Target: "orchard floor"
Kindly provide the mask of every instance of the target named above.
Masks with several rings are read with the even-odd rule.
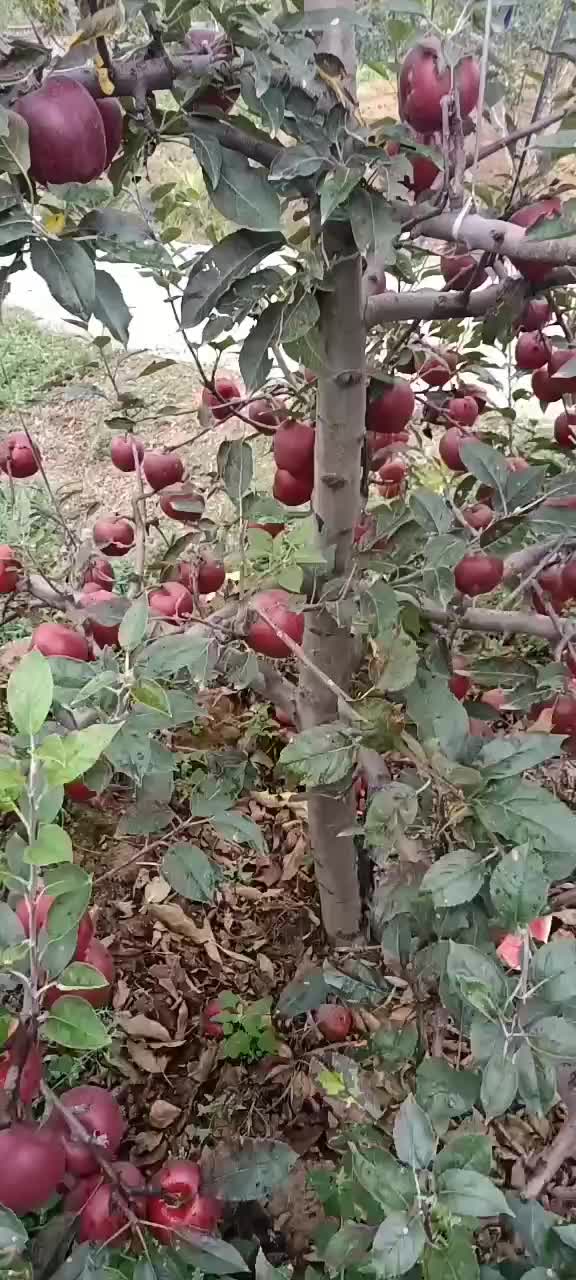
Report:
[[[112,1052],[62,1066],[63,1078],[108,1082],[117,1090],[129,1122],[127,1153],[150,1174],[167,1158],[201,1151],[207,1167],[250,1139],[283,1139],[302,1157],[265,1216],[246,1211],[234,1225],[239,1235],[257,1235],[271,1261],[312,1256],[312,1236],[322,1208],[307,1184],[307,1173],[334,1165],[329,1142],[342,1119],[337,1099],[328,1099],[317,1084],[318,1068],[331,1065],[333,1049],[323,1043],[309,1014],[277,1023],[278,1049],[260,1061],[235,1063],[224,1061],[217,1043],[201,1038],[198,1014],[209,999],[228,988],[247,1000],[270,997],[274,1006],[286,984],[326,958],[307,836],[305,803],[297,795],[279,792],[272,765],[285,740],[282,731],[268,720],[265,737],[253,739],[254,711],[247,700],[218,691],[209,697],[210,719],[202,735],[179,735],[178,750],[252,750],[260,770],[258,787],[238,806],[262,828],[265,853],[227,843],[208,824],[193,837],[215,860],[223,876],[216,906],[198,909],[173,894],[161,873],[161,861],[175,837],[119,838],[114,834],[127,797],[114,789],[102,809],[69,805],[68,820],[77,858],[95,877],[95,929],[113,952],[118,975],[110,1024],[114,1035]],[[97,512],[129,510],[130,480],[108,464],[110,429],[104,421],[119,410],[101,396],[107,386],[100,369],[84,369],[85,350],[70,338],[50,353],[51,369],[58,369],[58,384],[42,392],[43,365],[36,348],[39,335],[24,322],[10,390],[0,414],[0,434],[26,424],[40,445],[52,485],[77,529],[88,532]],[[150,370],[151,356],[133,355],[117,371],[122,389],[145,399],[147,420],[137,425],[148,446],[189,441],[202,430],[196,417],[200,386],[190,364],[169,364]],[[397,1028],[418,1018],[430,1052],[467,1066],[467,1045],[442,1017],[432,994],[423,1008],[404,981],[388,971],[383,1004],[376,1010],[353,1009],[354,1026],[343,1052],[365,1047],[371,1033],[384,1021]],[[560,1106],[544,1120],[517,1110],[489,1126],[502,1185],[519,1191],[560,1125],[564,1112]],[[44,566],[56,552],[45,518],[37,514],[34,486],[18,491],[31,495],[30,510],[22,499],[12,515],[4,493],[0,507],[0,541],[19,538]],[[236,420],[183,447],[191,476],[208,489],[216,478],[216,452],[221,440],[244,434],[245,427]],[[565,1218],[576,1212],[576,1151],[547,1187],[541,1202]],[[369,1086],[383,1108],[383,1124],[391,1133],[395,1111],[410,1082],[377,1065]],[[561,885],[554,925],[557,936],[576,933],[576,887]],[[539,777],[572,805],[576,794],[576,767],[569,761]],[[337,967],[350,970],[359,959],[381,971],[378,948],[369,946],[363,954],[337,955]],[[270,468],[269,444],[260,436],[255,442],[262,481]],[[4,684],[15,650],[0,651],[0,685]],[[177,810],[183,821],[187,816],[185,774],[179,785]],[[212,508],[218,519],[226,518],[226,500],[215,494]],[[466,1117],[463,1128],[483,1129],[481,1114]],[[0,624],[0,640],[11,641],[20,633]],[[489,1255],[495,1238],[487,1227],[483,1242]],[[347,1118],[364,1119],[361,1107]]]

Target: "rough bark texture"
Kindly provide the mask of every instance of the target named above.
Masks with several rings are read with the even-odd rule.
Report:
[[[326,356],[327,372],[319,378],[316,427],[314,508],[320,542],[328,562],[328,573],[343,576],[349,567],[354,528],[360,513],[361,452],[365,417],[365,332],[363,322],[361,262],[345,228],[337,227],[324,233],[324,247],[334,262],[331,291],[320,293],[321,333]],[[361,910],[356,851],[353,838],[339,834],[354,824],[355,810],[352,791],[342,783],[310,792],[308,800],[309,826],[321,901],[323,924],[330,939],[335,943],[348,941],[360,934]],[[346,627],[339,627],[327,611],[317,610],[307,616],[304,643],[305,654],[340,687],[347,689],[353,664],[353,639]],[[299,709],[303,728],[324,724],[338,717],[337,697],[313,672],[304,667],[300,676]],[[349,42],[349,32],[332,25],[327,31],[326,49],[340,57],[351,76],[353,72],[353,50]],[[332,8],[332,0],[306,0],[307,8]],[[354,9],[354,0],[347,0],[342,7]]]

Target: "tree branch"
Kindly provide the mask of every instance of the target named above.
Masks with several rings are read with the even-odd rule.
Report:
[[[551,619],[537,614],[494,610],[471,607],[460,614],[444,609],[431,600],[424,598],[419,603],[420,613],[434,623],[459,629],[486,634],[512,635],[523,634],[550,641],[557,640],[557,629]]]
[[[460,291],[441,291],[428,289],[400,292],[386,291],[372,296],[366,300],[364,316],[367,329],[379,324],[417,320],[427,321],[459,318],[479,318],[492,312],[503,302],[511,299],[513,294],[517,294],[519,309],[523,301],[531,295],[531,286],[518,277],[507,277],[504,281],[486,288],[476,289],[467,295]],[[576,285],[576,274],[572,269],[551,269],[550,276],[544,287]]]

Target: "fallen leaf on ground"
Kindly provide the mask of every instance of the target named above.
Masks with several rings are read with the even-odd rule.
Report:
[[[150,1039],[170,1043],[172,1038],[169,1031],[160,1023],[142,1014],[132,1015],[120,1013],[118,1017],[118,1022],[127,1035],[137,1039]]]
[[[152,1104],[149,1115],[151,1125],[156,1129],[162,1130],[169,1127],[181,1113],[181,1109],[168,1101],[163,1099],[156,1099]]]

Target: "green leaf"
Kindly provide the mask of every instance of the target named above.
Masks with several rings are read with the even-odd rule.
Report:
[[[443,1208],[452,1213],[468,1217],[489,1217],[502,1214],[513,1217],[513,1213],[509,1208],[502,1191],[486,1176],[471,1170],[448,1169],[439,1176],[437,1184],[438,1199]]]
[[[255,267],[283,244],[284,238],[281,232],[251,231],[234,231],[196,259],[190,273],[183,297],[181,317],[184,329],[194,327],[211,315],[222,297],[236,282],[250,276]]]
[[[367,1148],[363,1154],[352,1141],[349,1145],[352,1156],[352,1164],[353,1174],[360,1184],[387,1212],[400,1211],[409,1211],[416,1199],[416,1188],[412,1171],[401,1165],[385,1150],[380,1148]]]
[[[40,825],[37,841],[32,845],[28,847],[24,855],[25,861],[36,866],[48,866],[60,863],[73,861],[73,848],[71,839],[63,828],[55,824]]]
[[[265,852],[266,848],[261,828],[252,820],[236,810],[216,811],[211,817],[211,821],[214,828],[227,839],[238,844],[250,844],[261,852]]]
[[[325,1001],[328,994],[328,990],[323,971],[317,967],[311,969],[304,977],[292,980],[283,990],[279,998],[277,1010],[279,1016],[283,1018],[292,1018],[316,1008]]]
[[[0,1207],[0,1255],[3,1265],[3,1270],[11,1269],[9,1265],[13,1259],[13,1255],[23,1251],[28,1241],[28,1233],[19,1218],[10,1210],[4,1207]],[[12,1269],[12,1275],[16,1276],[20,1275],[18,1269]]]
[[[444,1058],[427,1057],[419,1064],[416,1075],[416,1096],[419,1103],[439,1134],[445,1132],[450,1118],[459,1116],[471,1111],[477,1102],[480,1084],[479,1076],[475,1072],[453,1068]]]
[[[371,1269],[380,1280],[390,1280],[411,1270],[422,1254],[427,1242],[426,1234],[420,1217],[415,1216],[411,1218],[405,1213],[397,1212],[388,1215],[377,1231],[373,1241],[371,1257]]]
[[[269,304],[260,315],[243,342],[239,357],[239,368],[248,392],[252,392],[266,382],[272,367],[270,349],[280,338],[282,331],[282,323],[284,302],[276,301]]]
[[[452,695],[445,677],[419,670],[417,677],[407,693],[407,712],[419,727],[421,741],[438,741],[441,751],[450,759],[457,759],[469,737],[469,718],[463,705]]]
[[[183,1230],[178,1247],[178,1255],[186,1265],[182,1270],[187,1275],[198,1274],[216,1276],[236,1275],[249,1271],[247,1263],[233,1244],[219,1238]],[[156,1280],[161,1270],[151,1266],[149,1280]],[[107,1280],[105,1271],[101,1280]]]
[[[534,768],[548,760],[560,756],[562,747],[563,736],[531,733],[526,735],[514,734],[512,738],[494,739],[483,746],[479,756],[482,767],[483,781],[523,774],[528,769]]]
[[[213,203],[222,215],[241,227],[256,231],[276,231],[280,229],[280,200],[268,180],[268,173],[263,167],[251,165],[244,156],[223,146],[221,170],[217,184],[213,186],[206,174],[206,186]]]
[[[99,970],[88,964],[76,962],[69,965],[58,977],[57,987],[66,990],[77,991],[82,989],[91,990],[106,987],[108,984],[106,979]]]
[[[559,1016],[549,1016],[532,1023],[529,1029],[529,1038],[532,1048],[542,1057],[566,1062],[576,1060],[576,1025]]]
[[[47,933],[50,940],[62,939],[74,929],[89,906],[92,889],[92,877],[81,868],[73,864],[63,863],[57,867],[47,868],[44,875],[46,889],[56,900],[50,908],[47,920]]]
[[[418,665],[419,655],[418,648],[413,637],[410,636],[400,626],[386,635],[377,637],[382,655],[377,688],[384,691],[393,692],[406,688],[411,685],[415,677]]]
[[[120,624],[118,636],[120,645],[125,651],[130,652],[137,648],[146,637],[149,615],[148,603],[145,594],[141,594],[130,606],[124,615]]]
[[[84,321],[88,321],[93,313],[95,301],[95,269],[92,259],[80,243],[71,239],[61,239],[57,240],[33,238],[30,245],[31,266],[45,281],[53,297],[68,312]]]
[[[477,441],[473,442],[469,441],[462,446],[461,456],[467,471],[483,484],[495,489],[502,499],[505,490],[508,477],[508,470],[501,453],[487,445]]]
[[[535,1262],[542,1256],[550,1230],[557,1221],[556,1215],[548,1211],[536,1200],[522,1200],[512,1195],[508,1195],[508,1203],[515,1217],[514,1228],[529,1258]]]
[[[94,766],[109,746],[121,727],[119,724],[102,724],[89,725],[86,729],[70,732],[65,738],[55,735],[47,736],[38,749],[38,757],[42,760],[49,783],[56,785],[72,781],[85,773]]]
[[[422,1258],[423,1280],[479,1280],[480,1273],[475,1248],[467,1233],[451,1227],[448,1238],[445,1242],[439,1241],[428,1245]]]
[[[205,633],[198,632],[172,636],[167,636],[146,645],[143,655],[138,658],[137,669],[138,674],[159,678],[174,676],[182,671],[186,671],[200,683],[204,683],[213,666],[213,637],[207,628]]]
[[[53,694],[53,682],[51,669],[46,657],[37,650],[32,650],[22,660],[10,676],[7,685],[7,699],[10,715],[18,731],[29,736],[37,733],[45,722],[52,704]]]
[[[0,811],[12,811],[15,803],[19,798],[26,784],[26,780],[23,774],[19,762],[13,758],[5,755],[0,757]]]
[[[488,1060],[483,1071],[480,1098],[488,1121],[506,1112],[514,1101],[518,1088],[518,1067],[516,1062],[498,1050]]]
[[[421,891],[432,894],[434,908],[440,909],[471,901],[482,887],[486,873],[486,868],[480,855],[472,850],[460,847],[439,858],[425,874],[421,883]]]
[[[220,145],[216,137],[200,127],[195,121],[188,136],[189,144],[209,182],[216,186],[219,179],[222,160],[222,153]]]
[[[342,165],[338,165],[336,169],[325,176],[321,186],[320,195],[320,213],[322,225],[328,221],[334,211],[346,201],[351,193],[358,184],[362,176],[360,170],[351,170]]]
[[[253,453],[249,444],[238,439],[222,442],[218,449],[217,460],[218,474],[222,481],[228,495],[237,507],[241,506],[242,500],[251,490],[253,480],[254,468]]]
[[[297,143],[279,152],[269,169],[269,178],[270,182],[285,183],[296,177],[311,177],[330,165],[330,160],[323,148],[319,149],[315,146],[305,143]]]
[[[493,784],[484,795],[474,802],[474,808],[479,819],[490,832],[494,832],[515,845],[529,843],[542,854],[545,872],[553,880],[569,874],[576,864],[576,817],[567,806],[550,792],[530,783],[518,782],[512,791],[509,783]]]
[[[395,1069],[407,1062],[413,1057],[417,1049],[419,1036],[417,1027],[413,1025],[398,1027],[391,1025],[390,1027],[382,1026],[372,1035],[369,1045],[369,1053],[381,1060],[391,1069]]]
[[[352,231],[359,252],[365,255],[374,253],[385,265],[394,265],[396,258],[395,240],[401,229],[401,224],[395,217],[391,208],[382,195],[363,190],[354,190],[346,205],[349,214]]]
[[[540,948],[531,959],[529,973],[530,985],[538,986],[537,997],[551,1004],[563,1004],[574,999],[576,992],[576,942],[572,939],[559,939]]]
[[[133,702],[139,705],[147,707],[163,715],[171,716],[171,708],[168,696],[162,685],[154,681],[143,681],[131,687],[131,694]]]
[[[284,1185],[291,1169],[298,1159],[297,1154],[286,1143],[269,1140],[249,1140],[244,1143],[242,1151],[223,1161],[220,1167],[213,1171],[210,1178],[210,1192],[225,1201],[236,1203],[251,1200],[266,1200],[277,1187]]]
[[[328,785],[342,780],[350,775],[356,759],[356,745],[349,731],[329,725],[322,725],[304,731],[294,736],[292,740],[281,752],[278,764],[299,782],[312,786]]]
[[[507,930],[516,931],[544,913],[546,909],[550,882],[544,873],[542,857],[526,843],[503,856],[492,874],[490,881],[490,894],[499,920]]]
[[[467,944],[461,944],[450,941],[447,964],[447,976],[451,987],[467,1005],[486,1015],[499,1016],[507,996],[507,991],[505,975],[498,963],[479,950]]]
[[[1,106],[0,111],[0,170],[7,173],[25,175],[30,167],[29,132],[27,123],[20,114]]]
[[[398,1158],[413,1169],[423,1169],[428,1167],[434,1158],[437,1144],[433,1129],[426,1114],[410,1094],[403,1102],[396,1115],[394,1125],[394,1144]]]
[[[556,1071],[554,1061],[543,1060],[534,1053],[529,1043],[524,1039],[517,1052],[515,1058],[518,1075],[518,1089],[520,1097],[529,1111],[539,1115],[546,1115],[557,1100]]]
[[[282,317],[282,342],[296,341],[307,334],[311,329],[316,327],[320,318],[320,310],[318,302],[315,296],[307,291],[296,296],[293,302],[285,305]]]
[[[132,316],[120,287],[112,275],[104,270],[96,270],[95,275],[95,294],[93,310],[94,315],[117,341],[126,347],[129,339],[129,328]]]
[[[436,1158],[434,1165],[434,1172],[437,1177],[448,1169],[473,1171],[486,1175],[490,1173],[492,1163],[491,1144],[490,1139],[486,1136],[478,1134],[462,1134],[448,1141]]]
[[[6,902],[0,902],[0,949],[8,948],[19,945],[25,938],[25,931],[18,917],[13,909]]]
[[[191,844],[182,843],[173,846],[163,859],[161,866],[162,874],[176,893],[193,902],[212,903],[220,877],[212,863],[201,849]]]
[[[44,1034],[49,1041],[74,1050],[89,1051],[110,1047],[111,1037],[94,1009],[84,1000],[78,997],[64,996],[52,1006],[44,1028]]]

